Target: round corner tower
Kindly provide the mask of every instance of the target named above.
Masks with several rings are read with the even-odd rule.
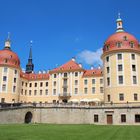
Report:
[[[20,76],[20,72],[21,70],[20,65],[20,61],[18,55],[11,50],[11,42],[9,38],[5,41],[5,46],[3,50],[0,50],[0,102],[3,103],[11,103],[18,102],[19,100],[19,92]]]
[[[102,57],[103,63],[104,83],[104,99],[105,103],[129,103],[136,102],[140,101],[140,50],[139,41],[132,35],[124,31],[122,21],[119,14],[119,16],[116,22],[117,24],[117,28],[116,32],[107,39],[104,44]]]

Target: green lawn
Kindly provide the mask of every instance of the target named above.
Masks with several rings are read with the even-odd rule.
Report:
[[[87,125],[61,125],[41,124],[23,124],[21,125],[0,125],[0,140],[140,140],[140,126],[107,126]]]

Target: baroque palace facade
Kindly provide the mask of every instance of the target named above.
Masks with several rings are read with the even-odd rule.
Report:
[[[22,71],[20,65],[20,60],[17,54],[12,51],[9,37],[5,42],[5,46],[4,49],[0,51],[0,103],[19,103],[17,102],[25,103],[38,103],[71,102],[91,102],[114,103],[136,103],[140,102],[140,48],[139,41],[132,35],[124,31],[121,18],[119,16],[117,20],[117,28],[116,32],[107,39],[104,44],[103,49],[103,53],[101,57],[103,62],[103,67],[95,69],[91,67],[91,70],[85,70],[82,65],[77,63],[75,59],[73,58],[69,61],[61,66],[46,72],[33,73],[34,67],[32,60],[32,52],[31,47],[28,62],[25,73]]]

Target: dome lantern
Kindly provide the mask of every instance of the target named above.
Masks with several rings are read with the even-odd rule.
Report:
[[[4,50],[5,49],[11,49],[11,44],[10,37],[10,33],[8,31],[8,36],[5,42]]]
[[[123,27],[123,22],[121,18],[120,17],[120,13],[118,13],[118,19],[116,21],[117,25],[117,29],[116,32],[124,32]]]

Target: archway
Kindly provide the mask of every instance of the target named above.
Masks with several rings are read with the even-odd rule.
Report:
[[[25,116],[25,118],[24,122],[27,123],[31,123],[32,119],[32,115],[33,116],[31,112],[27,112]]]

